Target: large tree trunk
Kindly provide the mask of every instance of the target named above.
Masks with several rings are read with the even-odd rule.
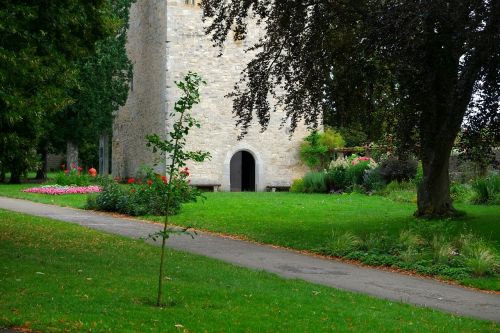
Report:
[[[424,176],[423,180],[418,189],[418,195],[417,204],[418,208],[416,216],[430,218],[443,217],[456,215],[457,211],[453,207],[449,189],[450,182],[449,179],[449,160],[451,151],[451,147],[447,153],[440,149],[434,149],[432,156],[424,155],[422,159],[422,164]]]
[[[446,108],[436,105],[424,111],[421,119],[420,130],[420,148],[423,171],[423,179],[418,189],[417,203],[418,209],[415,215],[420,217],[431,218],[436,218],[456,216],[458,212],[453,207],[449,188],[450,184],[449,171],[449,164],[451,152],[465,112],[466,104],[459,113],[452,103],[448,103],[451,105]]]
[[[9,183],[12,184],[20,184],[21,182],[21,173],[17,170],[12,170],[11,173],[11,175]]]

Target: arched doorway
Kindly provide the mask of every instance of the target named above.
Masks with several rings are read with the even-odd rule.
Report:
[[[230,163],[230,187],[231,191],[235,192],[246,191],[255,191],[255,160],[251,153],[244,151],[238,151],[232,156]]]

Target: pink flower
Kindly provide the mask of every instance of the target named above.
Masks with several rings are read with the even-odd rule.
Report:
[[[53,195],[76,194],[82,194],[102,192],[99,186],[67,186],[51,185],[47,186],[26,189],[22,191],[28,193],[46,194]]]

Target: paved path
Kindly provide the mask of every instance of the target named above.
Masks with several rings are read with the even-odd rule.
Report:
[[[415,277],[374,269],[360,267],[333,260],[318,258],[283,249],[215,236],[207,233],[199,233],[194,240],[185,236],[174,236],[167,241],[169,247],[218,259],[240,266],[271,272],[286,278],[295,278],[341,289],[363,293],[382,298],[435,308],[461,315],[470,316],[500,322],[500,296],[481,292],[477,292],[428,279]],[[160,229],[160,225],[135,221],[130,219],[113,217],[107,214],[42,204],[21,200],[0,197],[0,208],[45,217],[77,224],[94,229],[133,238],[143,237]]]

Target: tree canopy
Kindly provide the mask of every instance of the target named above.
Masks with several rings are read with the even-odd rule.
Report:
[[[229,95],[233,100],[234,112],[244,135],[254,118],[266,129],[272,110],[282,108],[294,129],[300,120],[314,127],[326,119],[331,124],[358,121],[373,125],[372,131],[392,126],[397,135],[400,152],[414,151],[422,159],[424,178],[418,193],[418,215],[431,217],[455,214],[449,194],[448,162],[452,146],[466,114],[481,113],[480,117],[491,129],[498,128],[499,97],[500,67],[500,5],[498,0],[402,1],[397,0],[379,1],[364,0],[342,1],[321,0],[317,1],[292,0],[282,1],[254,0],[202,0],[203,16],[208,22],[207,33],[222,51],[226,40],[232,36],[236,41],[246,38],[250,21],[256,22],[264,31],[260,38],[249,50],[256,54],[248,64],[234,92]],[[475,108],[469,108],[473,94],[484,94],[486,98],[479,99]],[[469,120],[475,122],[476,117],[470,115]]]
[[[121,19],[127,15],[131,1],[81,0],[62,1],[58,0],[27,1],[21,0],[7,0],[0,3],[0,119],[0,173],[11,172],[11,182],[19,182],[21,174],[28,169],[34,169],[39,160],[36,151],[42,141],[49,141],[48,132],[60,137],[71,124],[67,123],[63,125],[55,121],[62,110],[74,109],[79,104],[78,109],[88,113],[96,112],[99,107],[99,114],[109,114],[109,107],[105,108],[102,96],[82,94],[89,91],[90,81],[103,94],[113,94],[113,107],[123,99],[123,93],[116,93],[121,87],[99,85],[105,78],[125,76],[129,75],[129,63],[114,72],[111,68],[116,61],[117,53],[124,54],[115,44],[120,44],[125,38]],[[105,116],[98,126],[109,126],[110,119]],[[76,127],[72,127],[70,131],[75,131]]]
[[[126,54],[126,45],[130,6],[133,0],[109,1],[110,8],[108,17],[114,24],[113,34],[95,43],[95,50],[87,56],[79,59],[76,63],[78,85],[67,92],[74,102],[66,107],[60,112],[56,113],[48,122],[48,126],[58,128],[57,132],[53,130],[47,132],[49,143],[55,151],[65,152],[67,140],[74,144],[84,152],[84,162],[92,164],[98,157],[97,145],[100,134],[111,134],[113,115],[127,100],[129,88],[129,83],[132,77],[132,65]]]

